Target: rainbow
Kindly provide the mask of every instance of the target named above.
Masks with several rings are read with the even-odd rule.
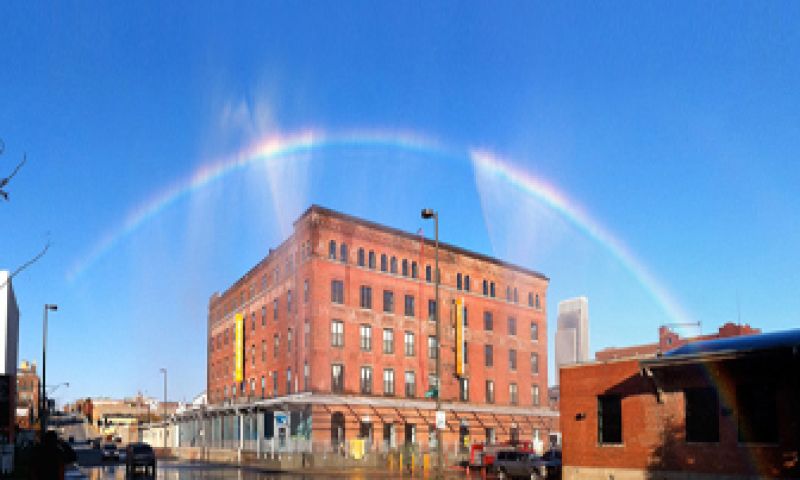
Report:
[[[573,200],[546,181],[516,167],[511,162],[484,150],[467,150],[452,148],[431,138],[409,132],[381,130],[361,130],[332,134],[317,130],[305,130],[289,136],[277,135],[266,136],[234,154],[207,162],[186,178],[175,183],[151,197],[130,211],[119,225],[103,234],[87,253],[75,261],[66,272],[68,282],[75,281],[103,256],[148,221],[179,200],[235,171],[254,163],[287,161],[295,155],[327,148],[346,147],[366,148],[375,147],[387,147],[400,150],[456,158],[469,157],[474,168],[498,176],[528,194],[532,195],[556,211],[576,227],[604,247],[624,265],[650,294],[673,321],[688,322],[690,317],[669,292],[623,243],[604,228]]]

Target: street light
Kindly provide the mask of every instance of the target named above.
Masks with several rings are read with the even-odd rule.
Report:
[[[40,428],[42,437],[46,431],[46,428],[48,409],[46,386],[46,354],[47,338],[48,316],[48,311],[57,311],[58,306],[54,304],[44,304],[43,321],[43,334],[42,357],[42,379],[41,386],[42,406],[40,410]]]
[[[441,341],[441,328],[439,312],[439,288],[440,284],[439,261],[438,213],[432,209],[426,208],[421,211],[421,216],[424,220],[433,218],[435,229],[435,265],[434,272],[435,290],[434,319],[436,326],[436,387],[435,392],[437,416],[441,410]],[[436,430],[437,444],[437,477],[441,478],[443,465],[443,451],[442,447],[443,439],[442,430],[437,426]]]
[[[166,448],[166,442],[167,424],[166,417],[167,417],[166,413],[167,391],[167,368],[160,368],[160,372],[164,375],[164,397],[162,409],[162,414],[164,423],[163,438],[163,447]]]

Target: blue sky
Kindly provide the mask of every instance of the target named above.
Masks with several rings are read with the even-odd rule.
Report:
[[[674,320],[645,283],[610,249],[536,195],[480,170],[470,159],[470,149],[485,149],[555,189],[629,251],[706,333],[736,318],[767,330],[793,328],[800,310],[800,215],[800,168],[796,162],[800,148],[800,4],[789,2],[439,3],[432,5],[390,2],[246,3],[233,10],[196,2],[123,5],[11,2],[0,6],[0,135],[6,146],[0,162],[3,177],[26,152],[29,161],[8,186],[12,201],[0,204],[0,268],[12,269],[34,255],[49,237],[54,244],[46,256],[14,281],[21,309],[20,358],[40,360],[42,303],[60,304],[51,321],[48,380],[72,383],[61,399],[90,395],[161,394],[159,367],[169,368],[171,396],[188,399],[205,387],[205,308],[210,294],[227,286],[282,240],[290,221],[313,202],[412,231],[422,226],[418,208],[432,206],[441,212],[442,239],[542,271],[551,278],[548,319],[553,334],[557,301],[576,295],[589,296],[592,349],[655,340],[658,326]],[[330,133],[375,132],[428,138],[443,148],[404,149],[399,143],[330,145],[239,168],[179,195],[125,232],[124,222],[207,166],[269,137],[284,138],[308,130]],[[97,257],[90,256],[104,237],[117,240]]]

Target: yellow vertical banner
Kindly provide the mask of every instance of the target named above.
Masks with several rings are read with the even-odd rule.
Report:
[[[460,377],[464,375],[464,301],[462,297],[455,300],[455,330],[456,336],[455,341],[456,345],[455,351],[456,357],[455,361],[456,369],[456,375]]]
[[[240,312],[235,315],[235,364],[234,381],[238,383],[243,382],[244,352],[244,321],[243,316]]]

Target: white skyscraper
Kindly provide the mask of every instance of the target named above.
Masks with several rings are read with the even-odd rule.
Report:
[[[555,346],[556,368],[566,365],[588,361],[589,357],[589,341],[588,324],[589,320],[588,309],[588,299],[584,297],[578,297],[562,301],[558,305],[558,312],[557,327],[555,339]]]

